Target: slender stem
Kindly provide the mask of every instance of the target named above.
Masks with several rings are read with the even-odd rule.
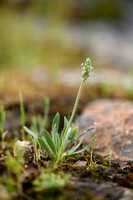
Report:
[[[93,149],[95,140],[97,136],[98,135],[95,135],[92,140],[91,155],[90,162],[91,164],[93,161]]]
[[[70,126],[74,117],[76,110],[79,100],[81,94],[84,84],[85,80],[83,79],[80,85],[76,99],[72,113],[69,121],[64,135],[66,136]],[[58,158],[57,159],[54,165],[55,168],[60,159],[63,159],[63,157],[61,153],[59,152]]]
[[[74,117],[76,110],[79,100],[83,87],[85,80],[83,79],[82,81],[79,89],[78,92],[74,106],[71,116],[70,120],[69,120],[67,128],[65,132],[65,136],[66,135],[68,131]]]
[[[25,137],[25,131],[23,127],[22,128],[22,139],[24,142],[26,138]],[[24,126],[23,124],[22,126]]]
[[[1,141],[3,145],[4,142],[4,130],[2,130],[1,135]],[[2,127],[2,129],[3,129],[3,128]]]
[[[57,165],[60,159],[60,158],[59,156],[53,166],[55,169]]]

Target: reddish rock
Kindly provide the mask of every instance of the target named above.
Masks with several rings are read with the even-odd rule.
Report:
[[[94,149],[97,153],[103,156],[108,156],[111,149],[112,151],[112,158],[117,159],[124,161],[132,160],[133,158],[133,102],[128,101],[116,100],[108,100],[104,99],[102,100],[97,100],[89,104],[84,108],[83,113],[79,119],[78,120],[80,134],[81,133],[90,126],[96,124],[96,133],[90,134],[89,133],[84,136],[84,143],[87,143],[91,141],[93,135],[98,134],[95,142]]]

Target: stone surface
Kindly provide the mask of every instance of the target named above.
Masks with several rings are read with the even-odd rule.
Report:
[[[91,134],[89,133],[85,135],[84,136],[84,143],[86,143],[91,142],[92,138],[97,133],[97,137],[95,141],[94,150],[99,154],[102,156],[108,156],[110,151],[112,150],[112,159],[119,159],[123,161],[133,160],[133,102],[128,101],[116,100],[108,100],[104,99],[102,100],[97,100],[91,103],[84,108],[82,115],[78,118],[77,122],[79,125],[79,129],[80,133],[81,133],[90,126],[91,126],[95,124],[96,128],[96,133]]]
[[[78,160],[74,165],[74,167],[76,167],[83,168],[87,166],[87,161],[82,161]]]
[[[123,187],[119,186],[115,183],[107,182],[103,182],[98,180],[84,179],[80,180],[76,177],[72,179],[71,184],[76,192],[73,196],[73,199],[77,200],[81,199],[94,199],[101,200],[105,199],[110,200],[132,200],[133,198],[133,191],[130,190]],[[83,198],[83,194],[86,197],[84,198]]]
[[[22,141],[18,140],[14,145],[14,151],[13,149],[14,155],[14,157],[18,158],[16,159],[21,159],[25,161],[33,161],[34,157],[34,154],[35,152],[33,143],[31,143],[27,141]]]

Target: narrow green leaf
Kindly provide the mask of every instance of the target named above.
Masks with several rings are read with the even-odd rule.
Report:
[[[67,126],[68,122],[66,117],[64,115],[64,126],[63,130],[61,134],[61,143],[60,141],[61,145],[63,141],[65,136],[64,136]]]
[[[64,143],[62,143],[60,147],[61,156],[64,152]]]
[[[42,136],[42,139],[47,146],[47,148],[48,148],[50,152],[53,157],[56,157],[56,155],[52,150],[46,140],[45,137]]]
[[[72,128],[70,126],[68,130],[67,131],[67,133],[66,131],[63,139],[66,144],[68,142],[68,138],[70,135]]]
[[[57,153],[58,152],[60,147],[60,140],[59,135],[56,131],[55,137],[56,145],[55,143],[56,149]]]
[[[68,154],[70,154],[77,150],[81,144],[83,140],[82,138],[80,141],[80,142],[69,151],[68,150]]]
[[[53,120],[52,125],[52,131],[56,123],[56,132],[58,132],[59,123],[60,117],[59,113],[57,112]]]
[[[48,144],[52,151],[56,154],[56,148],[54,143],[49,133],[45,130],[44,131],[44,136]]]
[[[28,128],[25,126],[24,125],[24,130],[28,133],[34,138],[37,139],[36,134]]]
[[[48,145],[45,140],[38,137],[38,142],[42,148],[46,151],[51,159],[54,159],[55,157],[53,153],[51,151]]]
[[[53,128],[51,133],[54,144],[56,143],[55,139],[55,135],[57,131],[55,130],[57,130],[56,125],[56,123]]]
[[[85,151],[90,145],[87,145],[86,147],[80,150],[75,152],[75,150],[73,153],[69,154],[66,154],[69,156],[81,153]]]

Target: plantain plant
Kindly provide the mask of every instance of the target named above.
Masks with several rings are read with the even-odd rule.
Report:
[[[82,138],[76,145],[74,145],[71,149],[67,148],[69,143],[74,140],[77,134],[77,127],[71,127],[71,124],[73,120],[76,110],[79,100],[84,84],[87,79],[91,74],[92,69],[91,62],[90,58],[87,58],[84,65],[82,64],[83,65],[82,72],[82,79],[76,99],[72,113],[70,119],[69,118],[69,122],[65,116],[64,119],[64,127],[60,135],[58,131],[59,125],[60,117],[59,113],[56,114],[54,118],[52,123],[52,127],[51,134],[46,131],[48,130],[44,130],[43,132],[44,136],[40,137],[36,136],[38,135],[32,131],[25,126],[24,127],[25,131],[31,135],[47,153],[49,156],[51,160],[55,162],[55,165],[63,159],[72,155],[74,155],[80,153],[84,151],[88,148],[89,145],[88,145],[84,148],[80,150],[78,150],[82,142]]]

